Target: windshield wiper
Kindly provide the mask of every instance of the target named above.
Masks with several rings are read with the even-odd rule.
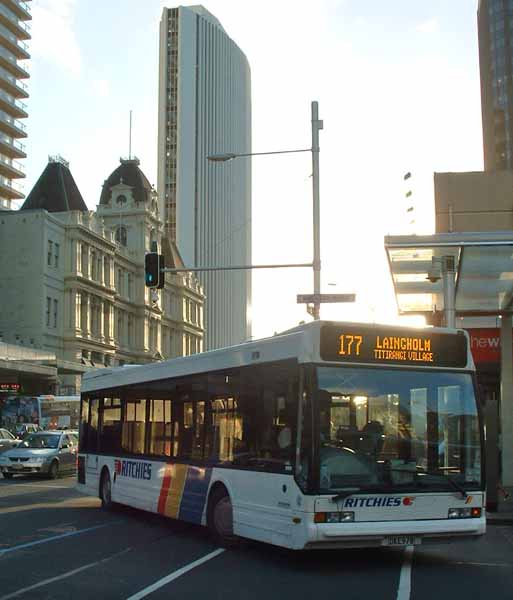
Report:
[[[453,479],[447,475],[444,475],[440,473],[431,471],[421,471],[423,474],[431,476],[437,477],[441,480],[446,481],[457,491],[461,494],[463,499],[467,498],[468,495],[465,489],[458,483]]]
[[[331,498],[333,502],[336,502],[340,500],[343,500],[355,494],[355,493],[363,491],[362,488],[358,487],[355,487],[351,488],[345,488],[343,489],[337,494]]]

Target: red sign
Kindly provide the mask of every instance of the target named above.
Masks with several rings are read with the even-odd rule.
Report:
[[[476,328],[474,329],[467,329],[470,336],[471,349],[474,360],[476,364],[483,363],[500,363],[500,328]]]
[[[20,384],[16,383],[0,383],[0,392],[15,393],[19,392],[21,387]]]

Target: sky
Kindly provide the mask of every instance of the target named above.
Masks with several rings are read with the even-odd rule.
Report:
[[[317,100],[324,128],[320,133],[320,166],[322,293],[356,293],[355,304],[322,305],[321,318],[399,323],[383,241],[384,235],[434,232],[433,172],[483,170],[482,135],[477,36],[477,0],[205,0],[204,6],[215,15],[249,60],[252,76],[253,153],[311,147],[310,101]],[[102,184],[128,153],[130,109],[133,113],[132,148],[150,182],[156,185],[157,157],[158,29],[163,6],[178,6],[161,0],[33,0],[31,53],[27,129],[25,194],[29,193],[47,164],[49,154],[64,156],[90,210],[97,208]],[[253,264],[303,263],[312,261],[312,189],[310,153],[253,157],[252,200]],[[266,336],[309,319],[304,306],[296,304],[296,295],[313,292],[312,269],[253,270],[253,337]],[[413,174],[407,185],[402,178],[406,172]]]

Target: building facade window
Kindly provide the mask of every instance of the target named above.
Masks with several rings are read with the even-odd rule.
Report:
[[[55,268],[58,268],[59,266],[60,250],[60,245],[57,243],[55,243],[54,254],[54,264]]]
[[[53,242],[50,240],[48,240],[47,262],[47,265],[50,266],[52,265],[53,247]]]
[[[126,227],[122,226],[120,226],[116,228],[115,235],[115,240],[121,245],[126,247],[127,245],[127,231]]]
[[[48,297],[46,299],[46,326],[48,327],[50,326],[51,312],[51,299],[52,298]]]
[[[53,302],[53,327],[55,328],[57,327],[58,313],[58,300],[54,299]]]

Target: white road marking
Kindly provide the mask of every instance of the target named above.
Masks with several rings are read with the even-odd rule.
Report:
[[[2,557],[8,553],[42,544],[47,543],[60,539],[85,533],[109,526],[121,523],[123,521],[114,521],[116,522],[106,523],[98,525],[84,529],[66,533],[59,535],[53,536],[40,540],[23,544],[21,544],[3,549],[0,549],[0,557]]]
[[[411,590],[411,573],[412,559],[414,550],[414,546],[407,546],[404,552],[404,560],[401,569],[399,583],[396,600],[410,600]]]
[[[4,596],[0,597],[0,600],[8,600],[19,596],[27,592],[50,584],[69,577],[98,565],[109,561],[132,550],[132,548],[127,548],[122,551],[96,562],[90,563],[78,568],[48,579],[41,581],[38,583],[21,589]]]
[[[145,597],[174,580],[200,565],[214,558],[224,552],[225,548],[220,548],[189,564],[175,571],[135,594],[129,597],[127,600],[139,600]]]

